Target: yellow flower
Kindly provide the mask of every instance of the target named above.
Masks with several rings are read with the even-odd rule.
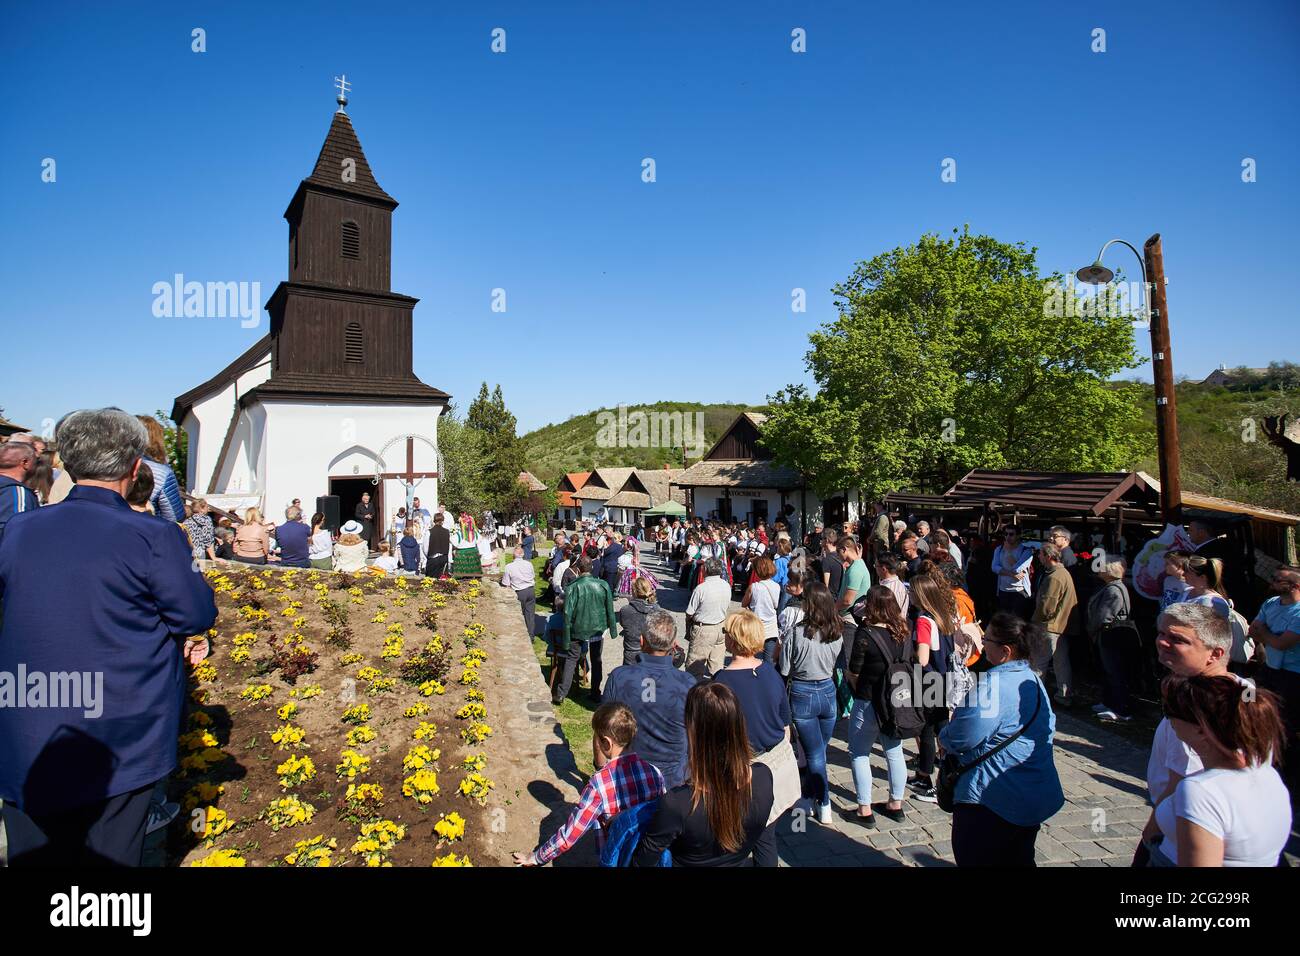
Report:
[[[345,709],[341,719],[344,723],[362,724],[370,720],[372,715],[369,706],[364,703]]]
[[[234,850],[215,850],[207,856],[191,863],[191,867],[246,867],[246,861]]]
[[[283,749],[293,749],[298,747],[305,737],[304,729],[292,724],[287,724],[271,732],[271,740]]]
[[[309,803],[302,801],[297,797],[290,795],[273,801],[267,808],[263,815],[274,830],[290,827],[310,822],[315,814],[315,807]]]
[[[370,768],[370,758],[350,749],[342,751],[340,763],[336,766],[336,774],[341,778],[355,779],[357,776],[368,772]]]
[[[403,759],[403,769],[409,771],[417,770],[440,759],[440,749],[432,749],[422,744],[413,747]]]
[[[462,706],[457,712],[455,716],[459,719],[480,719],[487,717],[487,712],[485,706],[480,703],[471,701]]]
[[[200,839],[209,839],[224,833],[232,827],[233,823],[224,811],[212,806],[207,806],[204,812],[204,828]]]
[[[432,802],[434,797],[439,791],[436,773],[428,769],[420,769],[403,780],[403,794],[414,799],[421,804],[427,804]]]
[[[262,685],[251,685],[245,688],[240,694],[241,699],[252,701],[259,701],[269,696],[273,693],[273,687],[264,684]]]
[[[291,701],[277,709],[277,717],[282,721],[288,721],[297,714],[298,707],[295,702]]]
[[[420,684],[418,688],[419,692],[424,696],[441,695],[445,694],[445,687],[439,682],[435,680],[429,680]]]
[[[284,862],[290,866],[307,867],[331,867],[332,852],[337,848],[337,840],[332,838],[325,842],[324,836],[317,836],[306,840],[297,841],[292,852],[284,857]]]
[[[416,704],[408,708],[403,712],[405,717],[411,718],[424,715],[428,713],[429,709],[428,705],[422,702],[417,702]]]
[[[476,721],[472,721],[466,727],[461,728],[460,735],[462,739],[471,744],[476,744],[481,742],[493,733],[492,729],[489,725]]]
[[[347,741],[348,745],[354,747],[371,742],[376,739],[377,735],[374,730],[366,726],[360,726],[350,731],[347,736]]]
[[[490,792],[495,787],[494,782],[477,772],[472,772],[460,781],[459,791],[462,795],[480,802],[485,801]]]
[[[432,867],[473,867],[467,854],[458,858],[454,852],[441,857],[436,857],[431,864]]]
[[[197,808],[200,804],[214,802],[224,791],[224,786],[204,782],[200,782],[185,794],[183,801],[183,808],[187,812]]]
[[[421,721],[412,733],[412,737],[418,740],[433,739],[437,731],[436,725],[426,721]]]
[[[308,757],[291,756],[276,768],[281,787],[286,790],[313,778],[316,772],[313,761]]]
[[[454,812],[448,816],[442,817],[434,826],[435,831],[443,838],[452,841],[462,838],[465,832],[466,822],[458,813]]]

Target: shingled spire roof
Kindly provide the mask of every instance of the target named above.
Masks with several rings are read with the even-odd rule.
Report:
[[[331,126],[312,173],[304,182],[379,201],[394,209],[398,203],[379,186],[367,161],[354,129],[346,112],[334,112]],[[344,160],[355,160],[355,180],[350,182],[344,179]]]

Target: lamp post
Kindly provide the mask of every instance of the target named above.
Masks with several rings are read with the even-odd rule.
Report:
[[[1113,239],[1104,244],[1094,263],[1079,270],[1076,275],[1081,282],[1097,285],[1106,284],[1114,278],[1114,272],[1102,264],[1102,258],[1109,245],[1119,243],[1129,248],[1137,257],[1142,270],[1151,340],[1161,492],[1160,496],[1162,516],[1167,523],[1181,524],[1182,499],[1180,475],[1180,453],[1176,414],[1176,403],[1168,322],[1161,236],[1157,232],[1147,240],[1142,254],[1132,244],[1120,239]]]

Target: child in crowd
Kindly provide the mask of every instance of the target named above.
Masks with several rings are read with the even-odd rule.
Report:
[[[514,853],[514,862],[520,866],[539,866],[551,861],[573,847],[586,831],[594,825],[604,828],[615,815],[660,797],[665,791],[663,779],[658,769],[627,749],[636,734],[636,718],[626,704],[608,703],[598,708],[593,715],[593,753],[596,770],[581,793],[578,804],[564,825],[545,843],[530,853]]]
[[[381,541],[379,545],[379,555],[373,562],[372,567],[382,571],[386,574],[394,573],[398,570],[399,564],[397,557],[392,554],[388,541]]]
[[[419,542],[414,533],[414,529],[408,524],[403,533],[400,546],[402,569],[408,573],[418,573],[420,569],[420,549]]]
[[[1165,563],[1165,575],[1163,581],[1163,589],[1159,607],[1162,612],[1171,605],[1182,602],[1191,588],[1185,579],[1188,555],[1181,551],[1172,550],[1167,552],[1164,559]]]

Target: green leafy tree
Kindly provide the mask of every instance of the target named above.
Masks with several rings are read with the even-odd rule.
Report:
[[[1040,277],[1033,249],[956,229],[953,239],[927,233],[914,245],[893,249],[859,265],[834,291],[839,317],[812,334],[806,364],[818,388],[790,385],[775,394],[762,438],[779,460],[804,470],[820,493],[859,486],[872,497],[903,488],[941,489],[972,467],[1110,471],[1133,466],[1151,442],[1137,408],[1110,376],[1139,365],[1130,318],[1120,315],[1065,315],[1050,306],[1049,284],[1061,276]]]
[[[476,432],[480,440],[484,461],[482,485],[486,506],[503,515],[516,511],[528,492],[517,480],[523,468],[524,454],[516,434],[517,418],[506,408],[500,384],[490,395],[485,381],[477,397],[471,404],[466,417],[466,427]]]
[[[459,417],[454,404],[449,404],[439,419],[438,442],[442,464],[439,482],[439,500],[454,516],[464,512],[477,515],[484,511],[486,498],[482,484],[485,468],[481,437],[478,432],[467,427]]]
[[[164,443],[167,451],[168,461],[179,482],[184,486],[187,473],[188,441],[188,433],[174,422],[161,410],[157,410],[154,414],[155,418],[163,428],[164,436]]]

